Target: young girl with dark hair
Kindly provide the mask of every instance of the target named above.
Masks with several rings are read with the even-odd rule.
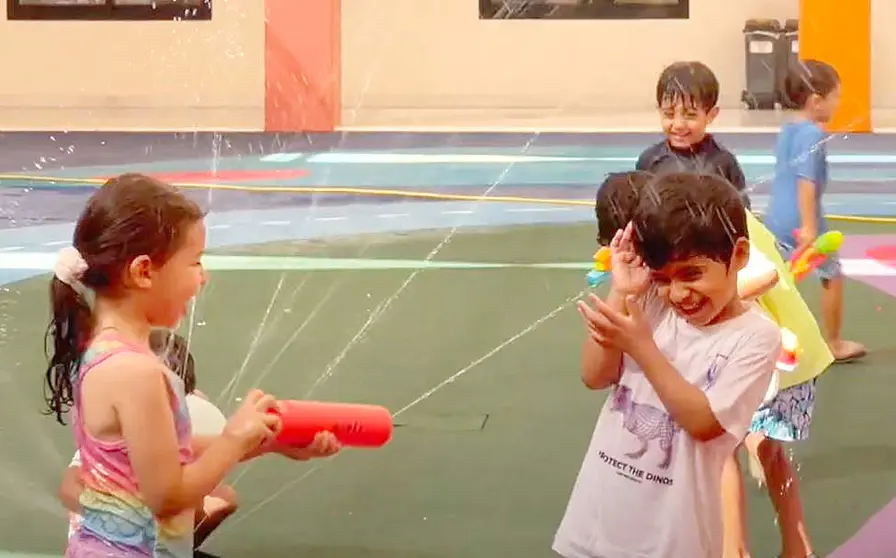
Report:
[[[165,329],[153,329],[150,335],[149,342],[150,348],[165,364],[169,369],[177,374],[183,381],[188,404],[190,397],[208,398],[196,388],[195,360],[189,350],[187,341],[180,335]],[[222,484],[203,499],[203,505],[196,510],[196,526],[194,530],[194,547],[198,548],[225,520],[238,510],[238,500],[236,491],[230,486]],[[69,538],[75,533],[81,520],[79,512],[79,500],[83,487],[80,477],[82,464],[79,450],[74,456],[66,472],[60,487],[60,498],[64,505],[70,512]]]
[[[66,557],[150,557],[185,558],[193,555],[195,509],[205,496],[213,492],[237,463],[269,446],[279,428],[279,420],[269,412],[277,406],[274,397],[252,389],[218,437],[192,437],[183,381],[150,350],[149,339],[153,327],[174,328],[185,315],[188,304],[206,281],[201,259],[205,246],[204,216],[199,207],[173,187],[143,175],[129,174],[109,180],[92,196],[74,228],[73,247],[61,251],[51,286],[52,319],[47,332],[50,356],[46,375],[48,409],[63,425],[66,412],[71,411],[75,437],[81,460],[78,511],[82,518],[69,540]]]

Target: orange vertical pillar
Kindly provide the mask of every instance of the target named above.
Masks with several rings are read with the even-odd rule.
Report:
[[[801,0],[799,37],[800,59],[814,59],[829,63],[839,72],[842,84],[842,97],[840,107],[828,126],[830,132],[872,132],[871,105],[871,0]]]
[[[341,108],[340,34],[341,0],[263,0],[265,5],[265,132],[333,131],[339,124]]]

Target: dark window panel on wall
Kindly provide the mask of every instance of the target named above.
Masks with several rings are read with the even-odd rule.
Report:
[[[82,20],[92,21],[115,20],[121,21],[158,20],[210,20],[212,13],[212,0],[7,0],[7,20]]]
[[[689,15],[689,0],[479,0],[479,11],[480,19],[557,19],[561,20],[580,19],[613,20],[652,19],[687,19]]]

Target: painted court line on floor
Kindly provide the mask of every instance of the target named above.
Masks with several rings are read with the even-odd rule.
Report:
[[[406,259],[379,259],[273,256],[208,255],[202,260],[206,269],[213,271],[294,271],[428,269],[505,269],[518,268],[572,270],[589,270],[594,262],[556,262],[534,263],[445,261]],[[51,252],[9,252],[0,254],[0,269],[11,270],[26,270],[40,273],[52,271],[58,254]],[[841,264],[846,275],[858,277],[896,277],[896,266],[869,259],[842,259]]]
[[[506,202],[455,201],[435,202],[407,201],[386,206],[378,204],[353,204],[346,206],[310,206],[213,212],[207,218],[211,247],[256,244],[321,237],[398,232],[440,228],[559,224],[593,221],[592,205],[570,206],[543,206]],[[0,229],[0,251],[35,251],[38,246],[63,245],[72,235],[73,223],[62,223],[51,225],[37,225],[18,228]],[[846,215],[893,216],[896,205],[896,196],[877,196],[842,194],[831,194],[825,204]],[[753,199],[754,210],[761,212],[767,203],[767,195],[755,195]],[[396,217],[395,209],[400,209],[401,218]]]
[[[363,152],[345,152],[333,151],[314,154],[307,157],[304,161],[314,164],[496,164],[586,162],[636,163],[638,156],[555,156],[511,154],[435,153]],[[828,162],[835,164],[896,164],[896,155],[884,154],[828,154]],[[738,154],[737,159],[741,164],[770,166],[776,163],[774,154]],[[277,154],[260,158],[264,162],[286,162],[301,158],[302,154]]]

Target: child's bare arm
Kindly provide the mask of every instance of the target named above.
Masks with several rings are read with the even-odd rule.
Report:
[[[738,294],[741,299],[748,300],[756,298],[763,295],[778,283],[779,277],[777,270],[773,269],[768,270],[738,282]]]
[[[612,274],[612,287],[606,301],[601,301],[594,293],[589,296],[593,308],[584,301],[579,301],[578,309],[584,319],[590,335],[583,348],[582,379],[586,386],[592,389],[602,389],[619,382],[621,373],[623,348],[605,335],[607,319],[603,314],[608,313],[618,316],[627,316],[636,306],[639,310],[653,298],[649,293],[651,287],[649,271],[634,249],[634,240],[635,231],[633,222],[629,222],[623,230],[618,230],[610,243]]]
[[[622,357],[622,351],[614,347],[601,346],[592,335],[588,335],[583,344],[582,355],[582,367],[581,374],[583,383],[590,389],[597,390],[604,389],[619,382],[621,373]],[[610,307],[619,312],[625,312],[624,298],[612,289],[606,301]]]
[[[64,507],[71,512],[78,513],[79,509],[79,499],[80,495],[83,490],[83,485],[80,480],[80,471],[79,467],[68,467],[65,473],[59,488],[59,497]]]
[[[205,453],[207,449],[220,441],[221,435],[194,434],[191,439],[191,448],[195,457],[199,457]],[[256,449],[245,453],[240,460],[240,462],[245,462],[272,452],[266,444],[265,446],[260,446]]]
[[[582,351],[582,380],[585,386],[593,390],[602,390],[619,382],[621,375],[622,354],[614,349],[601,347],[594,339],[589,336],[584,340]]]
[[[725,430],[714,413],[709,400],[702,389],[688,382],[676,369],[655,344],[651,344],[637,354],[636,360],[653,387],[661,401],[677,424],[696,440],[709,441],[724,434]]]
[[[197,434],[193,434],[190,443],[194,457],[199,457],[216,441],[219,436],[215,435]]]
[[[156,515],[164,517],[191,508],[222,481],[229,470],[237,463],[244,452],[237,441],[219,437],[191,464],[183,466],[180,461],[173,414],[170,405],[170,396],[161,364],[153,359],[129,355],[114,359],[101,379],[108,384],[122,385],[106,385],[115,396],[114,403],[122,434],[127,445],[132,465],[146,503]],[[92,374],[104,372],[98,368]],[[127,370],[126,374],[121,373],[121,368]]]
[[[780,332],[777,326],[769,322],[746,338],[720,369],[716,371],[711,387],[693,385],[686,381],[654,343],[639,352],[636,360],[643,370],[663,404],[677,424],[692,437],[701,441],[710,441],[727,432],[741,440],[746,434],[752,415],[760,405],[768,389],[780,350]]]
[[[801,235],[800,242],[805,242],[810,241],[816,237],[818,233],[817,198],[816,184],[812,181],[805,178],[800,178],[798,182],[798,209],[800,217],[801,229]]]

